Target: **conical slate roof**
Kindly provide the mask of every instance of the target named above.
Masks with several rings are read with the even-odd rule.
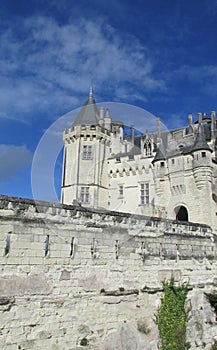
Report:
[[[202,126],[200,123],[198,126],[198,130],[196,138],[193,146],[191,150],[192,152],[194,151],[203,150],[207,150],[212,151],[207,143],[205,139],[205,136],[203,131]]]
[[[82,107],[75,120],[73,124],[73,126],[82,125],[97,125],[99,122],[99,112],[93,95],[92,88],[91,86],[90,90],[89,95]]]
[[[164,146],[164,142],[163,144],[162,140],[158,148],[157,149],[155,156],[152,162],[153,163],[157,161],[164,160],[166,159],[166,151]]]

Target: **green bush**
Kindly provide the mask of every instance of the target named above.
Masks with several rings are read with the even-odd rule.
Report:
[[[87,346],[88,344],[88,340],[86,338],[82,338],[84,339],[81,339],[80,344],[82,346]]]
[[[186,300],[188,291],[186,284],[175,286],[173,277],[170,282],[164,281],[163,284],[163,295],[161,299],[161,305],[157,312],[155,321],[158,326],[161,342],[161,350],[184,350],[189,349],[189,345],[186,341],[186,329],[188,317],[189,310],[186,310],[185,305]]]
[[[206,297],[210,304],[215,310],[217,313],[217,292],[213,292],[215,293],[205,293]]]
[[[216,339],[212,345],[210,350],[217,350],[217,342]]]

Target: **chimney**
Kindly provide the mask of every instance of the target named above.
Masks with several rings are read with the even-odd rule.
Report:
[[[134,144],[134,125],[131,125],[130,128],[130,139],[132,144]]]
[[[216,113],[217,112],[213,111],[211,113],[211,139],[214,140],[215,140],[216,128]]]
[[[202,113],[198,113],[198,123],[201,124],[202,124]]]
[[[105,128],[110,131],[111,129],[111,119],[110,115],[109,110],[110,109],[106,108],[106,113],[104,119],[105,124]]]
[[[100,114],[99,125],[102,126],[104,125],[104,108],[102,107],[100,107]]]
[[[192,114],[188,114],[188,125],[191,126],[192,124],[193,118]]]
[[[161,124],[159,116],[157,119],[157,144],[160,144],[161,140]]]
[[[102,107],[100,107],[100,119],[103,119],[104,117],[104,108]]]

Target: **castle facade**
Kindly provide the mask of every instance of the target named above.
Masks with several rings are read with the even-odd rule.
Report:
[[[89,95],[71,127],[64,131],[64,152],[62,186],[62,204],[77,204],[87,208],[101,208],[109,210],[184,221],[188,221],[209,224],[217,234],[217,191],[216,186],[217,182],[216,131],[216,113],[212,111],[210,116],[199,114],[195,123],[191,114],[188,115],[188,126],[168,131],[161,131],[160,120],[156,118],[157,129],[156,133],[139,134],[134,132],[134,127],[127,128],[123,122],[113,120],[108,109],[98,108],[91,89]]]

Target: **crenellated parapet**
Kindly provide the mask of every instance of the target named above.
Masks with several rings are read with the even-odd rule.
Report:
[[[142,245],[145,246],[147,253],[147,259],[154,257],[168,259],[176,259],[178,255],[180,259],[205,258],[213,259],[217,257],[217,253],[215,241],[211,228],[205,225],[187,222],[181,222],[160,218],[99,210],[89,210],[80,206],[71,206],[59,204],[0,196],[0,217],[3,224],[1,226],[1,236],[2,252],[5,248],[8,223],[12,234],[10,256],[12,257],[15,251],[15,256],[23,259],[28,250],[28,257],[35,254],[38,246],[37,255],[42,264],[44,251],[44,246],[41,242],[45,242],[48,234],[50,241],[50,253],[49,257],[58,260],[57,249],[61,241],[62,247],[61,258],[69,259],[72,238],[76,238],[77,245],[82,246],[85,238],[85,245],[89,246],[90,251],[95,239],[98,243],[98,258],[104,259],[103,255],[103,251],[106,246],[110,247],[110,253],[114,252],[115,241],[118,241],[121,248],[120,255],[124,260],[128,254],[129,244],[127,241],[131,241],[130,246],[132,250],[139,251]],[[25,238],[25,230],[29,231],[30,227],[35,228],[35,233],[31,234],[31,240],[25,239],[25,250],[20,243],[18,250],[16,242]],[[34,246],[33,241],[41,243]],[[40,227],[39,234],[36,230]],[[21,228],[24,226],[23,233]]]

